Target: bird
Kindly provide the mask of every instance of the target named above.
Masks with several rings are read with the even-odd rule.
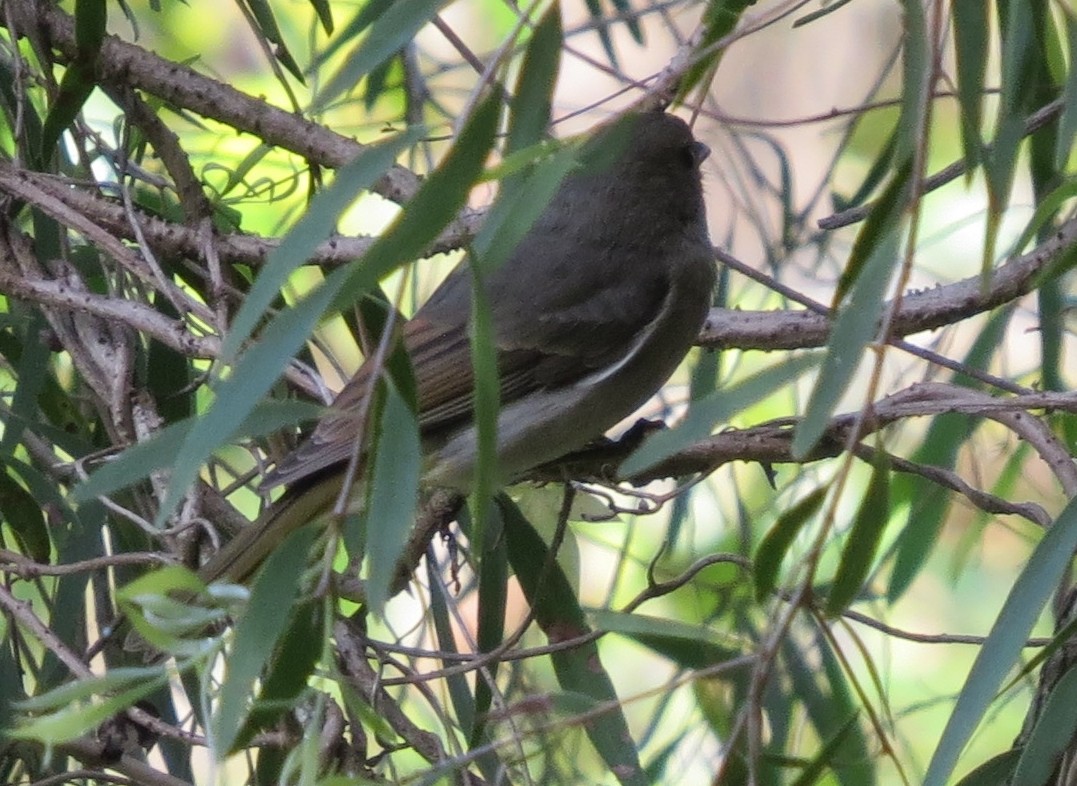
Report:
[[[587,445],[635,411],[666,382],[694,344],[711,305],[716,277],[714,255],[708,232],[700,166],[710,152],[682,119],[660,110],[629,112],[597,128],[580,148],[577,167],[567,174],[549,202],[504,262],[481,281],[490,311],[500,396],[496,450],[499,483],[511,484],[531,470]],[[465,258],[402,328],[401,342],[411,359],[417,390],[417,417],[424,454],[423,487],[470,491],[477,459],[473,372],[469,331],[474,281]],[[282,497],[220,549],[198,571],[203,580],[245,581],[289,532],[330,512],[340,495],[363,423],[364,404],[379,369],[368,359],[345,384],[309,435],[260,482],[263,491],[286,486]]]

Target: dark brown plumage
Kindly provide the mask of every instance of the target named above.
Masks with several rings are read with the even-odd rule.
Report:
[[[509,483],[531,468],[585,445],[635,410],[663,384],[693,344],[708,310],[716,277],[707,230],[699,167],[707,152],[683,121],[657,111],[631,116],[598,131],[581,151],[582,167],[569,175],[507,261],[484,281],[495,329],[501,400],[497,434],[500,478]],[[428,460],[426,483],[468,490],[475,458],[475,434],[471,423],[473,384],[468,328],[472,282],[464,265],[455,270],[403,328],[403,340],[412,360],[419,393],[419,420]],[[363,365],[343,389],[310,436],[267,477],[263,487],[286,484],[295,488],[264,516],[205,566],[204,577],[243,579],[285,533],[331,507],[361,426],[357,409],[371,387],[370,368]]]

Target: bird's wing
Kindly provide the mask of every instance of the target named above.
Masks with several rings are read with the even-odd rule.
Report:
[[[634,345],[633,339],[657,317],[669,291],[668,279],[660,275],[652,278],[643,291],[628,299],[623,281],[588,282],[552,298],[537,290],[528,303],[497,301],[499,277],[512,276],[512,263],[522,255],[518,254],[490,282],[491,301],[495,311],[495,343],[502,406],[538,390],[566,386],[576,382],[621,359]],[[403,341],[411,359],[417,385],[420,429],[426,436],[449,430],[470,418],[473,410],[474,381],[468,325],[471,278],[463,268],[456,270],[421,310],[403,328]],[[366,363],[348,381],[312,433],[263,480],[263,489],[296,483],[350,459],[363,432],[366,402],[372,391],[372,364]]]

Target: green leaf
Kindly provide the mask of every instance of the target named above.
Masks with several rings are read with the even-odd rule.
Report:
[[[471,499],[474,518],[471,536],[477,553],[481,555],[484,550],[484,530],[489,502],[504,478],[500,477],[497,453],[497,427],[500,404],[500,377],[497,365],[494,329],[483,283],[483,278],[506,261],[545,208],[576,161],[576,148],[565,147],[537,164],[530,173],[519,172],[503,181],[497,200],[491,208],[482,229],[472,245],[469,259],[472,275],[472,313],[469,325],[473,369],[475,378],[474,413],[478,449]],[[513,115],[515,144],[541,136],[549,120],[535,114]],[[540,88],[533,86],[528,92],[532,97]]]
[[[981,158],[983,147],[981,132],[986,67],[989,49],[989,17],[990,5],[982,0],[952,0],[951,9],[955,46],[958,98],[961,114],[961,131],[966,171],[966,177],[970,177]]]
[[[836,193],[832,193],[836,210],[845,210],[860,206],[870,197],[889,174],[892,168],[897,141],[897,130],[896,125],[888,136],[885,143],[880,147],[879,151],[860,184],[851,196],[846,198]],[[853,122],[863,122],[863,116],[855,121]]]
[[[183,656],[196,656],[204,652],[209,645],[205,633],[208,627],[220,623],[226,618],[227,610],[214,601],[225,599],[218,591],[211,595],[205,584],[189,569],[177,565],[146,572],[117,591],[117,603],[139,638],[157,650]]]
[[[893,482],[893,496],[895,507],[908,504],[909,513],[896,542],[897,552],[887,591],[888,602],[894,603],[907,589],[920,570],[936,542],[951,501],[951,492],[923,478],[903,474]],[[933,419],[924,440],[913,456],[913,461],[942,468],[954,468],[961,447],[976,428],[977,419],[954,413],[945,413]],[[988,367],[996,353],[1014,310],[1005,307],[993,313],[963,361],[963,365],[972,369],[982,369]],[[953,382],[958,385],[979,388],[981,383],[957,374]]]
[[[855,710],[849,717],[825,743],[792,784],[792,786],[809,786],[818,782],[828,769],[833,767],[835,758],[857,727],[859,712]]]
[[[1048,695],[1030,736],[1025,745],[1008,786],[1041,786],[1050,782],[1052,774],[1072,742],[1077,726],[1077,668],[1071,666],[1056,683]]]
[[[447,593],[442,590],[443,579],[434,561],[426,561],[426,571],[432,590],[429,600],[430,607],[429,613],[437,640],[438,649],[450,657],[459,654],[453,616],[446,598]],[[455,673],[446,676],[446,684],[456,717],[462,730],[467,731],[474,727],[476,715],[475,704],[467,678],[464,674]],[[483,684],[484,679],[480,674],[476,674],[476,691]],[[462,524],[461,529],[466,530]]]
[[[398,155],[421,139],[422,129],[410,128],[404,132],[367,148],[351,162],[338,170],[333,183],[315,196],[305,214],[270,253],[231,324],[230,330],[222,347],[222,356],[227,359],[235,355],[247,340],[293,270],[302,265],[319,244],[331,236],[336,227],[339,216],[351,205],[360,193],[370,188],[394,163]]]
[[[211,722],[211,746],[217,760],[221,761],[232,750],[245,723],[251,707],[251,694],[255,684],[287,629],[292,607],[299,594],[300,581],[307,563],[310,549],[319,531],[314,527],[302,527],[288,535],[281,545],[272,552],[255,580],[247,608],[236,624],[233,648],[228,658],[216,712]]]
[[[489,508],[491,520],[486,527],[486,548],[479,561],[478,592],[478,623],[477,644],[480,652],[489,652],[503,642],[505,614],[508,602],[509,576],[508,555],[499,506],[494,505]],[[486,679],[481,677],[476,680],[474,705],[474,719],[469,737],[471,748],[477,747],[482,743],[486,726],[484,716],[488,711],[494,694]],[[495,678],[500,664],[495,658],[488,666],[491,679]]]
[[[782,659],[789,673],[791,684],[790,694],[780,706],[768,708],[773,712],[784,712],[788,715],[799,711],[797,704],[802,704],[812,725],[821,740],[836,740],[837,751],[827,757],[838,783],[842,786],[858,786],[875,783],[873,758],[858,724],[849,725],[849,720],[856,712],[842,667],[825,637],[817,636],[813,644],[818,653],[802,652],[794,640],[786,638],[781,649]],[[790,698],[797,703],[790,704]]]
[[[367,504],[364,510],[368,575],[366,594],[371,611],[378,617],[383,617],[399,558],[402,554],[413,523],[417,503],[422,457],[417,418],[393,384],[385,382],[385,402],[371,459],[367,495]]]
[[[792,445],[792,455],[798,459],[806,457],[822,437],[839,402],[860,364],[865,348],[876,338],[885,295],[894,268],[899,258],[899,229],[895,226],[889,229],[872,250],[851,291],[848,302],[841,306],[833,322],[824,360],[803,417],[796,429]]]
[[[191,384],[195,371],[189,359],[174,349],[155,339],[147,337],[146,341],[148,345],[144,376],[142,382],[149,390],[157,404],[158,412],[164,423],[174,423],[188,418],[196,412],[196,386]],[[170,319],[178,319],[179,315],[168,298],[157,298],[154,304],[155,309]]]
[[[1014,771],[1021,753],[1020,749],[1011,749],[990,759],[974,769],[958,782],[955,786],[1000,786],[1000,784],[1009,784],[1009,780]]]
[[[320,318],[330,306],[341,308],[352,304],[388,273],[419,255],[463,206],[493,144],[499,111],[496,97],[492,95],[479,104],[452,149],[382,236],[373,244],[355,265],[334,271],[302,301],[273,317],[259,341],[246,351],[234,367],[231,375],[216,387],[216,399],[196,423],[175,458],[172,478],[158,515],[159,524],[169,515],[182,493],[194,481],[204,460],[219,446],[233,424],[241,420],[266,393],[288,361],[309,336]],[[265,292],[266,303],[273,299],[273,292]],[[247,329],[252,329],[257,316],[253,314]]]
[[[75,119],[96,85],[96,64],[106,31],[107,19],[107,0],[77,0],[75,8],[75,28],[77,52],[75,59],[68,65],[55,98],[42,127],[40,155],[40,162],[42,166],[51,159],[53,148],[57,146],[61,134]]]
[[[1066,170],[1074,149],[1075,137],[1077,137],[1077,12],[1061,7],[1065,24],[1069,56],[1069,67],[1063,94],[1064,105],[1062,117],[1059,122],[1056,141],[1055,168],[1061,172]]]
[[[1023,112],[1027,104],[1032,85],[1032,71],[1036,62],[1032,56],[1035,49],[1032,11],[1026,0],[1000,0],[998,8],[1002,23],[1001,79],[999,105],[994,136],[991,147],[985,158],[985,169],[988,192],[988,209],[982,267],[985,278],[992,268],[996,241],[1003,213],[1009,200],[1017,162],[1017,150],[1024,135],[1025,122]]]
[[[236,749],[247,746],[252,736],[260,731],[269,729],[288,711],[294,708],[325,648],[324,625],[326,619],[323,602],[312,600],[297,604],[293,609],[278,646],[269,664],[269,670],[261,686],[245,727],[239,735],[235,744]]]
[[[794,356],[775,366],[765,369],[730,387],[719,390],[705,397],[692,402],[683,420],[672,428],[657,432],[648,437],[641,446],[628,457],[618,470],[621,477],[629,477],[639,474],[669,457],[709,436],[716,425],[727,422],[733,415],[764,400],[819,363],[823,357],[820,353],[808,353]]]
[[[472,264],[472,305],[469,332],[472,365],[474,373],[474,419],[476,431],[477,455],[470,503],[474,514],[471,536],[476,553],[481,555],[485,549],[485,526],[492,497],[499,486],[497,449],[498,439],[498,417],[500,406],[500,379],[497,363],[494,328],[489,305],[478,264]]]
[[[407,2],[394,2],[373,21],[363,41],[348,55],[342,68],[330,78],[315,100],[313,111],[317,112],[325,108],[339,96],[357,84],[361,78],[410,42],[421,29],[447,4],[449,0],[411,0]],[[354,23],[338,36],[342,41],[355,32]],[[330,47],[318,60],[323,61],[336,47]]]
[[[835,291],[831,305],[834,310],[838,309],[872,259],[877,255],[879,248],[891,238],[899,226],[905,207],[911,167],[907,161],[898,165],[899,158],[895,163],[896,169],[892,178],[877,202],[872,208],[858,234]],[[895,149],[898,142],[895,137]]]
[[[647,647],[685,669],[703,669],[738,657],[745,653],[746,645],[731,636],[724,637],[710,627],[690,625],[679,621],[633,613],[629,614],[600,609],[589,612],[596,628],[621,634]]]
[[[75,9],[75,26],[76,42],[80,57],[93,61],[98,56],[105,37],[107,24],[107,0],[76,0]]]
[[[962,751],[981,721],[999,686],[1016,661],[1032,628],[1062,576],[1069,567],[1072,553],[1077,546],[1077,499],[1073,499],[1064,509],[1046,532],[1014,584],[986,640],[981,647],[930,763],[925,778],[925,786],[942,786],[947,782]]]
[[[310,4],[315,11],[322,25],[323,30],[327,35],[331,35],[334,29],[334,25],[331,7],[328,0],[310,0]]]
[[[22,552],[36,562],[47,563],[50,557],[51,541],[42,505],[0,465],[0,519],[9,526],[19,545]]]
[[[610,64],[615,69],[619,68],[609,31],[610,23],[604,15],[600,0],[583,0]]]
[[[902,73],[901,110],[897,126],[895,161],[902,162],[914,160],[916,149],[927,143],[923,136],[925,132],[924,116],[928,100],[926,94],[931,85],[928,75],[932,73],[930,44],[928,37],[924,6],[921,0],[902,0],[904,31],[902,42]]]
[[[266,0],[244,0],[248,6],[261,34],[270,45],[267,49],[273,52],[274,56],[300,83],[304,83],[303,72],[288,49],[271,7]]]
[[[699,45],[695,48],[696,60],[686,72],[678,87],[676,102],[681,101],[700,81],[706,75],[717,67],[724,50],[717,47],[718,42],[733,30],[745,10],[755,4],[756,0],[709,0],[704,11],[703,20],[704,30]]]
[[[44,168],[52,159],[54,149],[58,147],[62,132],[74,122],[85,103],[96,87],[94,66],[78,61],[70,63],[62,78],[59,89],[42,126],[41,148],[38,152],[37,168]]]
[[[508,557],[537,623],[552,643],[587,634],[590,630],[569,581],[532,525],[508,497],[503,494],[496,499],[503,518]],[[591,719],[583,728],[609,769],[621,784],[645,784],[646,780],[613,684],[603,666],[596,643],[590,642],[571,649],[553,652],[550,657],[559,683],[564,690],[585,696],[590,700],[610,706],[610,710]]]
[[[442,230],[466,204],[472,188],[481,176],[484,164],[495,142],[500,107],[497,96],[492,93],[477,106],[449,152],[392,224],[353,267],[333,304],[339,308],[350,305],[382,278],[403,264],[417,259]]]
[[[10,459],[20,441],[26,426],[48,416],[47,402],[51,399],[67,400],[67,394],[58,388],[49,375],[51,352],[47,344],[37,338],[48,325],[41,311],[34,310],[29,316],[25,325],[12,331],[17,337],[4,335],[0,340],[4,346],[0,350],[15,367],[15,376],[18,383],[11,398],[10,409],[4,416],[3,433],[0,437],[0,457]],[[39,414],[39,408],[45,412]]]
[[[780,516],[765,536],[756,550],[753,566],[753,575],[756,599],[761,602],[769,596],[776,586],[779,572],[783,558],[799,533],[819,509],[828,491],[828,487],[824,486],[816,489]]]
[[[844,546],[838,567],[825,607],[825,613],[829,616],[837,616],[845,610],[859,594],[862,585],[869,574],[890,514],[890,497],[889,493],[890,463],[887,454],[881,449],[876,451],[872,475]]]
[[[1061,648],[1067,645],[1077,631],[1077,617],[1071,619],[1061,628],[1055,630],[1049,643],[1045,646],[1037,648],[1032,657],[1023,660],[1021,668],[1016,670],[1010,680],[999,693],[1006,693],[1018,688],[1023,689],[1035,671],[1057,652]]]
[[[173,466],[178,452],[199,419],[195,416],[166,427],[147,440],[131,446],[93,472],[72,490],[70,499],[80,503],[106,495],[142,480],[155,471]],[[312,403],[293,400],[283,401],[265,401],[253,407],[238,427],[228,430],[224,436],[225,440],[242,436],[258,437],[267,435],[302,421],[314,419],[324,412],[324,408]]]
[[[563,37],[559,2],[553,2],[535,26],[522,61],[511,108],[505,154],[510,155],[542,142],[546,137],[550,125],[552,100],[558,74]]]
[[[1019,237],[1007,253],[1007,256],[1017,256],[1030,243],[1038,237],[1048,225],[1055,215],[1065,203],[1077,196],[1077,180],[1069,180],[1060,184],[1045,196],[1038,200],[1033,214]],[[1046,278],[1053,265],[1048,267],[1039,275]]]
[[[47,745],[55,745],[70,741],[97,727],[118,713],[126,709],[167,683],[167,674],[163,668],[157,666],[141,668],[114,668],[103,676],[80,679],[43,694],[18,703],[16,708],[25,713],[34,713],[36,717],[21,719],[15,728],[6,730],[7,734],[16,739],[35,739]]]

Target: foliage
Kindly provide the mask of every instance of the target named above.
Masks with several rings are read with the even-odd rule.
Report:
[[[1071,561],[1077,542],[1077,396],[1072,392],[1077,16],[1072,3],[697,0],[660,3],[273,2],[208,3],[5,0],[0,32],[0,574],[0,783],[27,783],[54,777],[161,784],[202,782],[583,783],[1064,783],[1077,765]],[[466,503],[443,490],[420,488],[421,459],[407,359],[390,353],[392,329],[465,248],[493,263],[567,167],[547,130],[583,129],[629,105],[671,103],[714,150],[705,172],[721,284],[697,350],[646,413],[673,428],[639,427],[566,458],[496,497],[488,479]],[[364,511],[287,538],[248,586],[202,581],[193,570],[259,513],[258,479],[364,356],[385,364],[365,435],[373,466]],[[490,424],[495,406],[481,307],[476,315],[477,420]]]

